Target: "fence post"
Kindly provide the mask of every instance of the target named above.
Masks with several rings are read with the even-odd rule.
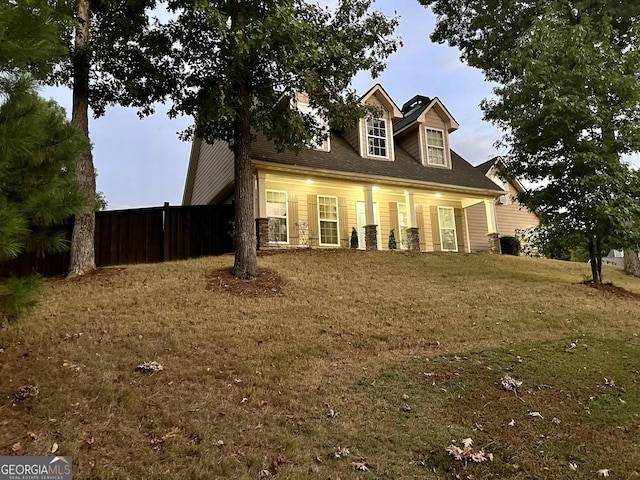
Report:
[[[163,211],[163,254],[162,261],[167,261],[171,259],[170,251],[171,243],[171,231],[172,233],[171,222],[169,212],[169,202],[164,202]]]

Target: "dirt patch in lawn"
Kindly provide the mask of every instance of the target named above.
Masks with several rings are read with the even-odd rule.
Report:
[[[640,300],[640,294],[638,293],[629,291],[622,287],[617,286],[611,283],[599,284],[595,284],[590,280],[582,283],[603,293],[613,295],[619,298],[624,298],[631,299]]]
[[[281,276],[273,270],[261,268],[257,278],[252,280],[247,280],[235,278],[231,272],[231,269],[224,268],[213,271],[207,278],[207,290],[214,292],[225,292],[236,296],[252,298],[275,297],[284,296],[283,288],[284,282]]]

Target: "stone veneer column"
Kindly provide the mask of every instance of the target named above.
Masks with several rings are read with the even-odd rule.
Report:
[[[413,251],[420,251],[419,227],[406,228],[407,234],[408,250]]]
[[[367,250],[378,250],[377,233],[377,225],[365,225],[365,242]]]
[[[257,249],[265,248],[269,246],[269,218],[257,218],[256,221],[257,243]]]
[[[489,233],[488,236],[488,240],[491,253],[499,254],[503,253],[501,251],[501,247],[498,233]]]

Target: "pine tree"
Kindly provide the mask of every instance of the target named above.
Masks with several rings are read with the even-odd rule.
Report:
[[[397,245],[395,237],[394,229],[391,229],[389,237],[388,246],[389,250],[395,250],[397,249]]]
[[[13,258],[26,250],[39,253],[64,251],[69,245],[59,225],[74,213],[81,203],[75,184],[74,167],[76,156],[88,147],[76,130],[65,118],[65,111],[53,101],[45,101],[36,94],[33,77],[44,75],[52,61],[60,52],[55,41],[59,26],[51,23],[56,18],[45,2],[34,1],[0,5],[0,261]],[[24,279],[11,279],[0,282],[0,319],[13,320],[27,308],[34,305],[37,280],[32,277]]]
[[[358,249],[359,247],[359,240],[357,231],[354,226],[352,229],[350,243],[350,248],[353,249]]]

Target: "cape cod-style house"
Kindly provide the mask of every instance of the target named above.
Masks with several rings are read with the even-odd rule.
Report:
[[[450,138],[460,126],[438,98],[415,96],[399,108],[380,85],[375,85],[360,100],[365,103],[375,105],[382,114],[377,118],[361,118],[356,128],[345,132],[331,131],[327,140],[300,153],[280,152],[260,134],[252,144],[252,164],[255,181],[255,214],[259,247],[277,246],[349,247],[353,227],[358,232],[359,248],[387,249],[392,229],[399,249],[454,252],[499,251],[499,223],[496,216],[496,206],[506,191],[479,168],[474,167],[450,148]],[[184,205],[232,203],[234,197],[233,153],[225,142],[210,144],[197,139],[193,142],[183,200]],[[296,107],[302,109],[308,108],[304,95],[299,95]]]

